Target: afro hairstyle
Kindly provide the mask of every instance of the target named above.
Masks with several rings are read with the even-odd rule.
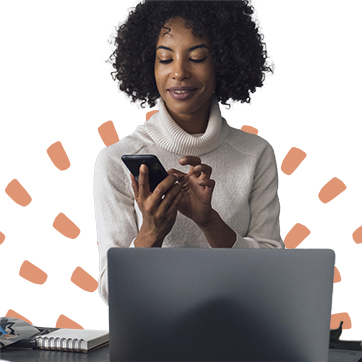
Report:
[[[114,40],[115,49],[108,60],[115,70],[111,74],[114,80],[118,80],[120,90],[124,92],[131,98],[132,102],[141,101],[141,108],[147,102],[150,107],[155,106],[157,100],[160,96],[156,84],[154,73],[156,46],[160,32],[168,20],[177,17],[182,17],[185,21],[185,26],[191,29],[195,37],[205,36],[209,39],[216,77],[216,84],[215,95],[222,104],[227,105],[228,99],[250,103],[250,93],[254,93],[257,87],[262,87],[266,72],[273,71],[267,63],[267,54],[263,37],[259,32],[258,27],[253,18],[254,9],[247,0],[237,1],[147,1],[139,4],[131,10],[126,21],[118,27]]]

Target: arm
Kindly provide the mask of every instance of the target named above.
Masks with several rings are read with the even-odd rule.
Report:
[[[186,216],[194,221],[202,231],[211,247],[229,248],[234,245],[236,238],[236,233],[223,221],[218,213],[211,207],[211,201],[213,190],[216,182],[210,178],[212,170],[210,166],[201,163],[201,158],[193,156],[185,156],[178,161],[182,165],[191,165],[189,173],[185,174],[177,170],[172,170],[179,175],[179,181],[183,188],[184,195],[179,207],[179,211]]]
[[[267,143],[256,164],[251,191],[249,197],[250,217],[249,228],[246,236],[237,235],[236,243],[232,247],[239,248],[285,248],[284,244],[280,236],[280,227],[279,222],[280,206],[277,193],[278,185],[278,180],[277,167],[274,152],[270,145]]]
[[[97,232],[97,237],[99,253],[100,272],[99,281],[99,292],[103,300],[108,304],[107,256],[108,249],[112,247],[129,247],[132,241],[136,238],[138,231],[138,227],[135,214],[133,192],[130,186],[129,176],[118,155],[112,153],[112,149],[107,148],[102,150],[98,157],[95,165],[94,182],[94,201]]]
[[[209,193],[210,199],[205,199],[206,207],[198,209],[197,213],[189,210],[195,209],[191,202],[185,209],[184,200],[180,211],[190,218],[200,227],[211,247],[260,248],[283,248],[284,245],[280,237],[279,218],[279,201],[277,195],[278,180],[277,177],[277,169],[273,150],[269,144],[266,144],[255,164],[254,176],[251,182],[252,186],[249,197],[250,219],[248,231],[246,235],[239,235],[226,224],[221,218],[217,211],[211,208],[211,196],[214,185],[209,178],[211,174],[211,168],[206,165],[202,165],[199,158],[187,156],[183,163],[180,159],[181,164],[191,164],[188,181],[188,185],[193,185],[194,190],[202,189],[205,184],[192,183],[192,171],[196,179],[205,179],[209,186]],[[194,171],[203,169],[201,174]],[[199,215],[205,215],[205,218],[200,219]],[[184,198],[186,202],[189,198]]]
[[[100,265],[99,292],[103,300],[108,304],[107,252],[112,247],[144,247],[161,246],[165,235],[171,230],[176,218],[178,205],[182,198],[181,185],[175,183],[177,176],[171,174],[157,186],[153,193],[149,192],[148,170],[145,165],[145,171],[141,171],[139,180],[140,184],[133,178],[123,164],[120,157],[119,152],[112,152],[116,149],[111,147],[103,150],[97,158],[94,177],[94,197]],[[134,205],[135,199],[143,215],[142,227],[137,224]]]
[[[199,226],[209,243],[212,248],[231,248],[235,243],[237,235],[221,218],[219,214],[214,210],[209,222],[205,225]]]

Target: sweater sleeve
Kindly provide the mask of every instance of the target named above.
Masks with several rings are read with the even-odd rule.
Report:
[[[121,163],[120,157],[113,155],[110,149],[103,149],[96,160],[94,178],[94,201],[98,242],[100,269],[98,290],[103,300],[108,304],[107,251],[113,247],[130,247],[138,233],[138,228],[135,214],[134,205],[133,190],[131,190],[130,183],[127,179],[129,175]]]
[[[278,178],[276,162],[274,152],[270,145],[267,143],[256,165],[252,188],[249,196],[250,218],[249,228],[246,236],[243,237],[237,234],[236,240],[233,246],[235,248],[276,248],[280,249],[285,247],[280,235],[280,227],[279,222],[280,206],[277,193],[278,185]]]

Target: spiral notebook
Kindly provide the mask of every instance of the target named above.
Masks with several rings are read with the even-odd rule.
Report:
[[[35,348],[42,349],[76,352],[82,352],[86,353],[96,348],[103,346],[109,342],[109,333],[105,330],[90,330],[68,329],[59,329],[55,331],[44,335],[35,337],[37,346]]]

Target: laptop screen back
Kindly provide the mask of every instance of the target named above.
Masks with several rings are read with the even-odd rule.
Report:
[[[223,249],[113,248],[108,254],[109,292],[110,351],[111,361],[316,361],[327,361],[329,337],[334,266],[334,252],[330,250]]]

